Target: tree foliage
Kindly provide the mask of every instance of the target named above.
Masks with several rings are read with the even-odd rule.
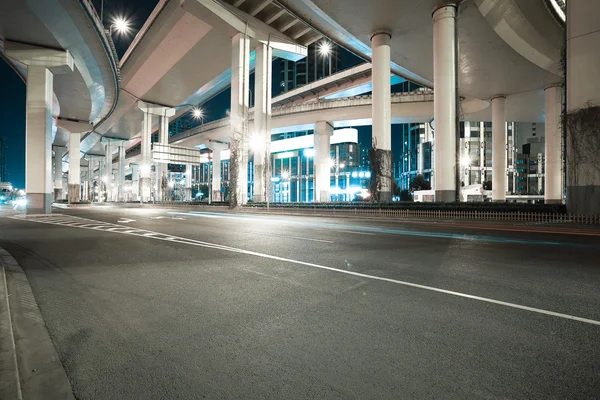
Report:
[[[411,181],[409,185],[410,191],[431,190],[431,183],[425,179],[425,177],[421,174],[415,176],[415,178]]]

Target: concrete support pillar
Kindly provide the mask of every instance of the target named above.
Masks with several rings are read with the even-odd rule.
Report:
[[[314,174],[315,178],[314,183],[314,197],[316,202],[329,202],[331,197],[330,192],[331,182],[331,170],[330,139],[333,133],[333,129],[332,125],[325,121],[320,121],[315,124],[314,143],[315,154],[314,157]]]
[[[272,49],[268,46],[261,43],[256,49],[255,80],[255,86],[254,93],[255,97],[254,118],[254,136],[252,140],[254,156],[254,183],[253,202],[265,202],[271,195],[270,182],[271,184],[271,150],[270,152],[271,142],[270,124],[271,114],[271,92],[272,70]]]
[[[140,172],[140,168],[139,164],[130,164],[130,168],[132,172],[132,181],[131,190],[132,200],[136,201],[139,200],[139,184]]]
[[[70,53],[66,51],[51,49],[47,49],[31,45],[3,40],[4,54],[19,61],[27,66],[26,113],[26,170],[27,214],[51,213],[52,195],[52,129],[53,115],[52,111],[53,97],[53,73],[47,69],[52,67],[54,73],[71,72],[73,68],[73,59]]]
[[[227,149],[227,144],[213,141],[208,141],[210,142],[205,143],[206,147],[212,150],[212,176],[209,194],[213,201],[224,201],[222,194],[221,189],[221,152]]]
[[[597,0],[568,0],[567,5],[566,31],[567,35],[566,103],[567,113],[567,208],[569,212],[580,214],[600,214],[600,130],[598,122],[600,115],[600,54],[597,47],[600,40],[600,8]]]
[[[111,203],[114,199],[113,198],[113,156],[112,152],[113,148],[110,143],[105,145],[105,163],[106,167],[105,174],[102,179],[105,181],[106,193],[106,201]]]
[[[391,142],[391,96],[390,75],[391,65],[390,50],[391,32],[383,30],[378,30],[373,32],[371,37],[372,53],[372,83],[373,87],[372,96],[372,124],[373,146],[376,150],[381,161],[381,169],[372,170],[373,179],[377,179],[377,175],[380,174],[379,197],[379,201],[384,202],[390,202],[392,199],[392,165]]]
[[[506,170],[506,127],[505,96],[497,96],[492,99],[492,201],[503,202],[506,200],[507,175]]]
[[[449,5],[438,8],[433,14],[434,86],[434,119],[435,127],[434,160],[435,200],[439,202],[451,202],[456,200],[457,189],[456,174],[457,162],[456,158],[457,92],[457,78],[456,9],[456,5]]]
[[[247,203],[248,185],[248,115],[249,93],[249,72],[250,38],[244,34],[239,33],[232,38],[232,66],[230,120],[231,134],[230,151],[230,205],[233,209]]]
[[[68,202],[73,203],[81,201],[81,174],[80,165],[81,161],[80,146],[80,132],[72,133],[69,134],[69,166],[68,189]]]
[[[157,194],[157,198],[160,202],[165,200],[165,194],[163,190],[163,179],[166,179],[168,164],[162,163],[156,163],[155,167],[156,173]],[[159,115],[159,130],[158,143],[167,145],[169,143],[168,138],[168,133],[169,117],[165,115]]]
[[[141,139],[141,162],[140,167],[139,190],[140,202],[146,202],[150,201],[151,191],[151,144],[152,114],[148,112],[143,112],[143,119]]]
[[[186,164],[186,168],[185,187],[185,200],[187,201],[191,201],[192,199],[192,164]]]
[[[561,86],[552,86],[545,89],[545,166],[544,170],[545,176],[545,188],[544,195],[546,204],[557,203],[561,203],[563,190],[562,187],[562,137],[560,128],[562,108],[562,90]]]
[[[59,200],[63,199],[63,158],[66,148],[58,146],[53,146],[54,154],[54,200]]]
[[[118,188],[118,201],[126,201],[125,194],[125,162],[126,160],[125,143],[121,143],[118,149],[119,153],[118,172],[117,180]]]

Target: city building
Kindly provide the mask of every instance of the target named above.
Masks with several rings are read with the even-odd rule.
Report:
[[[506,152],[507,178],[506,193],[517,195],[544,195],[544,160],[545,142],[543,136],[539,137],[539,132],[544,132],[544,124],[507,122],[506,126],[507,144]],[[410,183],[417,174],[423,174],[426,180],[432,181],[434,132],[429,124],[404,124],[401,128],[401,150],[399,154],[394,154],[394,177],[401,190],[409,189]],[[460,123],[460,171],[460,186],[466,186],[492,182],[492,124],[488,122],[465,121]]]
[[[0,137],[0,182],[4,182],[8,181],[8,173],[7,146],[6,141],[7,140],[2,137]]]
[[[340,47],[330,42],[321,40],[308,46],[308,56],[296,62],[282,59],[280,62],[280,94],[331,75],[341,70],[341,51]]]
[[[315,198],[314,193],[314,162],[313,131],[306,131],[294,136],[276,140],[275,134],[271,145],[271,170],[272,192],[271,199],[275,202],[313,202]],[[350,128],[335,130],[331,138],[330,150],[331,162],[330,184],[331,190],[331,200],[336,201],[352,201],[359,192],[367,186],[370,175],[368,168],[361,167],[358,140],[358,130]],[[200,165],[193,168],[192,175],[192,191],[194,195],[202,192],[204,197],[209,193],[210,179],[212,175],[212,164],[207,153],[206,159]],[[229,150],[221,152],[221,191],[227,200],[229,183]],[[250,160],[249,171],[249,182],[248,193],[253,193],[253,166]],[[172,179],[177,182],[184,178],[182,173],[171,173]]]

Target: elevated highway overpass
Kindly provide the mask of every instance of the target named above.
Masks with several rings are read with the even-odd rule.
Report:
[[[0,5],[0,55],[27,84],[26,165],[26,187],[30,212],[49,212],[53,189],[52,168],[52,145],[61,157],[67,145],[73,154],[70,160],[69,182],[74,196],[79,193],[80,155],[93,147],[97,140],[97,135],[91,133],[94,127],[102,124],[113,112],[119,97],[119,71],[114,48],[90,0],[37,0],[19,1],[1,0]],[[58,165],[56,176],[61,176],[60,181],[55,179],[56,190],[62,191],[62,165]]]

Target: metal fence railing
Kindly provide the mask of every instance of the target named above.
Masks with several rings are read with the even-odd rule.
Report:
[[[451,210],[420,210],[398,209],[358,209],[314,208],[272,207],[267,210],[271,214],[289,214],[335,216],[351,216],[385,218],[404,218],[450,220],[471,220],[527,222],[542,223],[557,223],[600,224],[600,215],[585,215],[562,213],[507,211],[473,211]],[[267,212],[266,207],[245,207],[243,212],[250,212],[263,213]]]

